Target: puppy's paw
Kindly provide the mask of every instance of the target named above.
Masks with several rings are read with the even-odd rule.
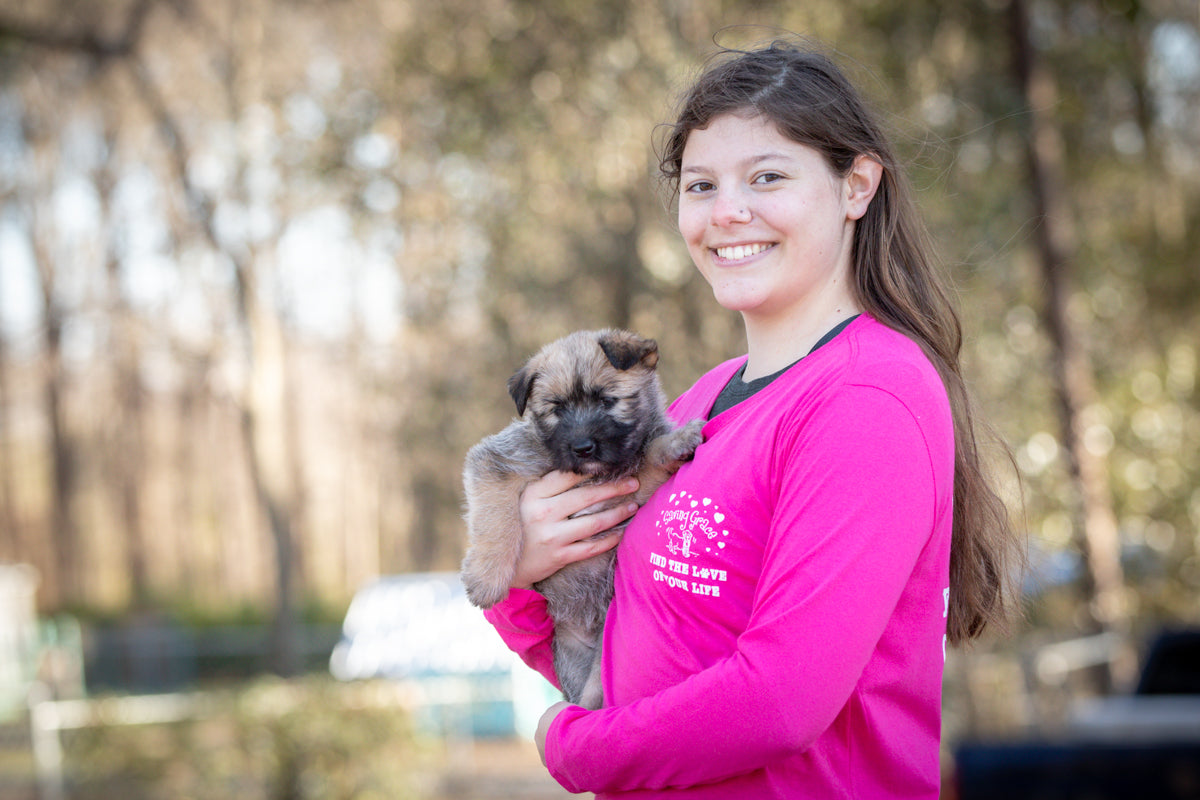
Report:
[[[686,425],[667,434],[660,438],[656,444],[661,444],[656,449],[656,456],[660,463],[664,465],[680,462],[690,459],[703,439],[702,431],[704,424],[704,420],[697,419],[691,421]]]
[[[686,455],[682,457],[690,457],[703,440],[703,428],[706,421],[702,419],[695,419],[687,423],[680,431],[681,448],[685,451]]]
[[[501,580],[496,576],[485,576],[477,574],[469,556],[464,561],[460,575],[468,600],[477,607],[483,609],[490,608],[506,598],[509,592],[509,580]]]
[[[488,609],[505,599],[509,592],[509,587],[486,586],[477,584],[468,584],[464,581],[467,597],[472,604],[481,609]]]

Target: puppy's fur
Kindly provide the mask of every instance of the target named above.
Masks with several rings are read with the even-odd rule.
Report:
[[[640,485],[633,498],[640,506],[690,456],[701,441],[702,420],[677,429],[666,416],[665,400],[655,368],[658,360],[657,344],[628,331],[610,330],[577,332],[547,345],[508,381],[520,417],[499,433],[485,438],[469,451],[464,468],[469,546],[460,573],[470,601],[487,609],[507,596],[523,544],[523,529],[519,515],[520,495],[528,484],[554,469],[585,474],[594,482],[606,482],[636,475]],[[612,591],[614,549],[567,566],[533,587],[547,598],[548,612],[555,622],[553,645],[555,669],[567,701],[596,709],[603,701],[599,678],[600,640]],[[580,512],[593,513],[629,500],[624,497]],[[611,535],[619,526],[596,536]]]

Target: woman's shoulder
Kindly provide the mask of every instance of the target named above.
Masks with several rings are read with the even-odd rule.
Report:
[[[848,366],[847,380],[851,382],[876,384],[885,389],[899,389],[918,390],[923,387],[944,398],[945,390],[939,373],[922,348],[913,339],[869,317],[864,319],[864,324],[852,330],[854,355]]]
[[[948,434],[953,428],[952,414],[946,388],[935,366],[917,343],[902,333],[870,319],[854,332],[853,357],[848,359],[840,384],[842,388],[830,400],[831,411],[835,413],[857,407],[865,402],[871,403],[874,416],[890,418],[895,425],[908,418],[927,436]]]

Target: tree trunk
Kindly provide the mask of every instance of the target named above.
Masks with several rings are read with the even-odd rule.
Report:
[[[149,606],[151,598],[145,528],[143,521],[141,497],[143,492],[145,452],[143,389],[138,369],[138,357],[135,342],[127,340],[117,343],[116,362],[114,372],[118,408],[111,452],[113,471],[107,478],[113,482],[117,498],[133,607],[140,610]],[[126,330],[120,337],[134,336],[133,331]]]
[[[1086,606],[1089,632],[1129,632],[1117,522],[1112,506],[1106,457],[1092,453],[1084,444],[1082,411],[1097,399],[1089,360],[1066,311],[1073,284],[1074,233],[1065,196],[1064,144],[1052,116],[1058,100],[1055,79],[1039,60],[1030,36],[1028,12],[1024,0],[1009,0],[1014,70],[1029,122],[1026,145],[1030,192],[1036,214],[1035,243],[1046,296],[1042,316],[1051,344],[1051,369],[1059,416],[1064,457],[1074,492],[1071,514],[1085,568],[1082,589]],[[1099,688],[1105,692],[1127,677],[1110,670],[1099,676]]]
[[[144,417],[146,412],[140,373],[140,354],[137,323],[121,289],[121,263],[112,226],[112,196],[116,181],[111,159],[106,159],[105,164],[94,177],[107,238],[105,263],[111,343],[113,392],[116,403],[116,412],[108,445],[109,468],[104,479],[115,496],[133,608],[140,611],[149,605],[151,595],[142,507],[145,455]],[[108,121],[105,142],[110,153],[115,147],[115,121]]]
[[[237,270],[243,324],[250,340],[250,377],[240,410],[248,470],[259,507],[265,517],[274,547],[276,566],[276,611],[273,632],[273,669],[282,676],[295,675],[299,667],[296,567],[297,559],[294,534],[295,488],[291,486],[292,460],[288,428],[284,413],[287,363],[282,331],[278,320],[253,299],[257,296],[254,278],[246,265],[238,265]]]
[[[273,642],[274,670],[284,676],[295,674],[299,664],[295,572],[296,552],[294,536],[294,487],[290,487],[289,442],[285,418],[286,356],[279,319],[265,307],[258,293],[254,256],[247,252],[235,252],[222,244],[215,227],[215,201],[192,182],[189,173],[190,153],[182,133],[144,63],[134,54],[127,63],[141,98],[153,116],[193,220],[209,245],[230,259],[235,277],[235,307],[240,326],[248,341],[248,384],[240,400],[240,427],[244,442],[248,470],[259,509],[265,519],[272,539],[276,560],[276,603]],[[236,68],[231,66],[225,86],[235,118],[241,106],[237,99]]]
[[[47,596],[55,603],[61,603],[81,596],[76,568],[79,543],[74,516],[76,477],[75,451],[68,432],[63,403],[65,377],[62,362],[62,342],[63,318],[56,296],[56,274],[51,250],[37,224],[36,211],[31,217],[32,240],[41,307],[41,315],[44,337],[44,354],[41,373],[43,405],[46,416],[48,434],[47,451],[50,493],[48,497],[50,526],[50,547],[52,551],[49,561],[53,574],[47,582]]]
[[[23,545],[16,495],[13,483],[14,470],[13,445],[10,434],[9,411],[12,407],[9,386],[9,363],[7,349],[7,339],[2,330],[3,321],[0,317],[0,562],[14,563],[23,558],[27,558]]]

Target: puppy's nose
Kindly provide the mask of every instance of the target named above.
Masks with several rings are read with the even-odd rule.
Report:
[[[596,443],[590,438],[576,440],[572,445],[572,449],[575,455],[582,458],[586,458],[592,456],[596,450]]]

